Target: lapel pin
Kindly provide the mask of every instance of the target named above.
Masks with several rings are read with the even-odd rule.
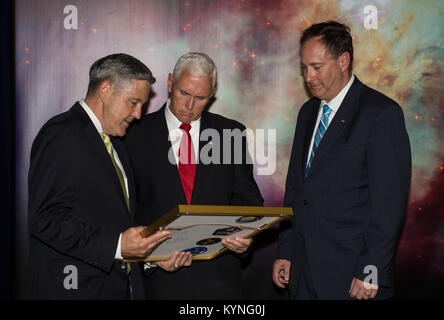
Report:
[[[342,124],[346,124],[348,122],[344,119],[342,119],[341,122]]]

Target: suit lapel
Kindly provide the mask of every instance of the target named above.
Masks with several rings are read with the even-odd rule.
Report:
[[[320,99],[313,99],[309,108],[306,120],[301,122],[306,124],[304,132],[303,143],[303,153],[301,161],[300,167],[302,171],[300,173],[301,177],[305,177],[305,170],[311,141],[315,126],[319,109]]]
[[[158,158],[157,164],[159,164],[159,168],[164,174],[164,176],[175,191],[180,202],[180,203],[187,204],[179,174],[177,164],[170,163],[169,152],[172,152],[172,148],[171,142],[169,139],[169,132],[165,116],[166,103],[156,114],[157,119],[153,122],[158,126],[155,130],[151,130],[147,136],[147,138],[153,151],[153,156]],[[171,154],[171,159],[175,161],[174,155]]]
[[[202,148],[206,145],[211,142],[211,135],[209,141],[201,141],[200,137],[203,131],[210,128],[214,128],[209,119],[205,111],[204,111],[201,116],[200,128],[199,137],[199,147],[198,158],[199,160],[196,166],[196,169],[192,195],[191,202],[201,199],[200,195],[201,191],[205,191],[203,187],[201,187],[205,173],[205,169],[208,168],[205,164],[203,164],[200,158]],[[222,153],[221,155],[220,154],[222,160]]]
[[[135,198],[136,194],[135,189],[135,182],[132,169],[130,165],[130,161],[124,149],[121,145],[120,139],[111,137],[111,141],[118,155],[126,175],[128,183],[128,191],[130,207],[130,217],[131,221],[134,221],[135,203]],[[120,197],[125,201],[125,208],[126,206],[126,202],[124,197]],[[119,185],[120,187],[120,182]]]
[[[357,112],[359,104],[358,102],[360,90],[362,86],[356,76],[354,81],[341,104],[337,112],[320,142],[315,154],[312,164],[309,175],[316,170],[316,168],[347,127],[351,126],[354,117]]]
[[[82,121],[84,127],[84,131],[93,153],[103,169],[112,182],[114,186],[118,191],[122,204],[127,213],[127,208],[126,203],[119,180],[109,154],[97,130],[89,117],[80,105],[79,103],[74,106],[74,111],[78,114]],[[120,159],[120,153],[119,156]],[[126,174],[126,168],[125,171]]]

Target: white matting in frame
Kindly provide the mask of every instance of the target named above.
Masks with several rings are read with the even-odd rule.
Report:
[[[181,205],[178,206],[163,216],[158,220],[143,231],[142,234],[145,238],[158,230],[171,230],[171,238],[162,243],[143,259],[125,259],[126,262],[149,261],[156,261],[167,260],[174,252],[189,251],[193,256],[193,260],[210,260],[223,253],[227,250],[221,243],[222,239],[237,236],[245,238],[250,238],[293,214],[292,208],[276,207],[232,206]]]

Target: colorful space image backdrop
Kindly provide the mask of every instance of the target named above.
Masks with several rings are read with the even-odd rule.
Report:
[[[148,65],[157,79],[147,112],[158,110],[167,98],[167,78],[179,56],[190,51],[203,51],[213,58],[218,68],[218,91],[211,111],[237,120],[253,130],[263,129],[265,134],[257,139],[256,150],[267,154],[269,148],[275,148],[276,155],[267,160],[273,170],[264,175],[255,170],[255,176],[267,206],[281,206],[293,135],[299,109],[308,98],[301,75],[298,43],[301,32],[313,23],[334,19],[351,26],[354,43],[354,72],[361,81],[397,101],[403,108],[412,149],[413,168],[408,210],[396,258],[396,272],[397,298],[443,297],[444,277],[444,89],[444,2],[439,0],[375,0],[371,1],[349,0],[132,0],[125,1],[113,0],[16,0],[15,5],[16,115],[16,195],[14,268],[19,298],[23,289],[28,250],[27,217],[27,178],[31,145],[39,129],[50,117],[67,110],[86,94],[89,67],[98,58],[112,53],[123,52],[135,56]],[[257,237],[255,253],[245,265],[245,287],[251,299],[279,299],[284,296],[271,284],[271,270],[278,230],[274,228]],[[269,133],[269,129],[275,130],[275,140]]]

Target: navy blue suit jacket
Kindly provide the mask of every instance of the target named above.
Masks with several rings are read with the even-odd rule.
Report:
[[[284,206],[292,206],[294,213],[290,228],[281,233],[276,258],[291,260],[290,290],[296,291],[301,267],[301,256],[305,249],[313,283],[317,296],[322,299],[347,299],[353,276],[362,280],[370,273],[364,273],[365,267],[372,265],[377,268],[379,285],[385,287],[378,292],[389,296],[393,294],[393,262],[397,242],[404,219],[411,176],[411,156],[409,140],[405,127],[403,112],[397,103],[384,95],[366,86],[356,78],[321,141],[314,157],[309,175],[305,178],[305,169],[309,147],[321,100],[313,98],[306,102],[299,112],[286,183]]]

